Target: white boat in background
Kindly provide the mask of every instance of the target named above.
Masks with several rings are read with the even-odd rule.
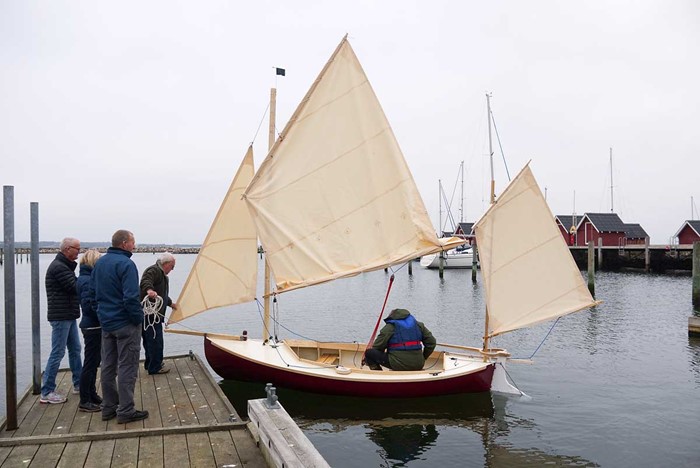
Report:
[[[223,378],[267,383],[311,392],[370,397],[419,397],[490,391],[521,393],[508,383],[503,365],[511,354],[487,344],[491,337],[587,308],[595,304],[528,167],[524,168],[495,202],[492,190],[491,206],[474,228],[479,248],[486,303],[484,347],[439,343],[421,371],[371,371],[362,361],[366,345],[359,341],[347,342],[281,339],[270,325],[270,297],[283,301],[286,292],[401,264],[422,256],[450,250],[464,243],[464,238],[437,238],[415,183],[385,115],[347,38],[342,40],[255,174],[251,149],[246,155],[212,224],[169,319],[166,331],[203,336],[206,357],[213,370]],[[265,313],[262,338],[173,329],[172,325],[205,311],[256,299],[257,239],[265,250]],[[353,304],[349,302],[337,319],[337,327],[359,328]],[[272,273],[275,291],[268,292]]]
[[[452,268],[471,269],[473,265],[473,249],[470,247],[462,250],[454,249],[442,253],[443,259],[443,268]],[[441,253],[435,253],[421,257],[420,264],[423,268],[434,269],[440,267],[440,257]]]

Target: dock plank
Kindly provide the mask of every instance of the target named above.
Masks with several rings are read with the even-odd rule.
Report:
[[[142,406],[143,410],[147,410],[149,413],[149,417],[144,422],[144,428],[162,427],[162,422],[158,399],[158,395],[156,391],[154,378],[146,373],[145,376],[141,378]]]
[[[203,365],[197,357],[195,360],[188,360],[187,363],[203,395],[206,399],[208,404],[216,418],[217,422],[221,423],[228,422],[232,413],[238,421],[240,418],[235,410],[211,376],[205,369]]]
[[[176,359],[175,364],[177,369],[194,410],[196,417],[200,424],[208,425],[217,423],[217,419],[210,407],[190,369],[186,359]]]
[[[66,444],[45,444],[40,446],[29,465],[30,468],[44,468],[55,467],[65,448]]]
[[[95,441],[91,443],[89,452],[83,468],[90,468],[105,467],[105,460],[111,460],[113,455],[115,444],[115,440],[101,440],[99,441]]]
[[[263,458],[256,443],[253,439],[248,431],[240,430],[231,430],[229,432],[233,441],[239,458],[244,466],[252,468],[267,468],[267,464]]]
[[[32,460],[39,448],[39,445],[26,445],[22,446],[17,446],[12,449],[10,453],[1,466],[1,468],[15,468],[19,466],[27,466]]]
[[[58,461],[57,468],[69,468],[82,467],[86,461],[90,448],[90,442],[75,442],[66,444],[66,447],[61,455],[60,459]]]
[[[208,435],[204,432],[199,434],[186,434],[188,453],[189,451],[190,462],[190,466],[197,467],[206,467],[215,466],[215,460]]]
[[[131,438],[117,439],[115,444],[111,464],[112,467],[138,467],[139,439],[138,437]]]
[[[170,467],[181,466],[185,466],[186,464],[190,464],[186,436],[182,434],[163,436],[164,456],[164,466]]]
[[[209,436],[211,447],[215,460],[217,466],[243,466],[236,450],[235,444],[231,436],[230,432],[227,431],[211,432]]]
[[[172,393],[178,418],[178,425],[194,424],[198,423],[195,413],[179,373],[171,371],[171,372],[165,375]]]
[[[153,437],[141,437],[139,443],[139,448],[138,465],[140,468],[153,467],[164,467],[164,444],[162,436],[155,436]],[[181,460],[179,464],[183,464]]]

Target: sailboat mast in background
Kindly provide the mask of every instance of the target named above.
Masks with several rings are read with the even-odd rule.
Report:
[[[610,148],[610,166],[611,186],[610,185],[611,193],[611,213],[615,212],[614,211],[613,198],[613,177],[612,156],[612,148]]]

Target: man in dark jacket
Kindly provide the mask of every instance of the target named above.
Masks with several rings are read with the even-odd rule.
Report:
[[[430,331],[422,322],[418,322],[407,309],[394,309],[385,320],[386,324],[382,329],[373,344],[372,349],[367,350],[365,357],[367,364],[371,370],[381,370],[381,366],[396,370],[409,371],[422,369],[426,360],[436,347],[436,340]]]
[[[142,420],[148,417],[148,411],[135,410],[134,391],[138,374],[141,328],[143,321],[143,313],[139,299],[139,284],[137,267],[130,258],[135,247],[135,240],[131,231],[117,230],[112,237],[112,246],[96,263],[91,276],[90,293],[97,303],[97,313],[102,329],[102,362],[101,381],[103,396],[102,421],[108,421],[116,417],[119,424]]]
[[[69,363],[72,374],[73,393],[78,393],[82,365],[80,353],[81,347],[77,324],[77,320],[80,316],[80,303],[76,287],[75,269],[77,265],[76,261],[80,251],[80,240],[73,238],[64,238],[60,245],[59,252],[47,269],[45,280],[45,287],[47,295],[47,318],[52,327],[51,350],[44,373],[41,391],[40,403],[57,404],[66,402],[66,397],[56,391],[56,378],[60,363],[64,356],[67,347],[69,354]]]
[[[147,295],[150,302],[156,302],[157,297],[161,297],[160,307],[154,314],[144,315],[144,329],[142,333],[143,345],[145,352],[145,361],[144,366],[150,375],[167,373],[170,369],[163,365],[163,353],[164,347],[162,323],[165,316],[166,306],[177,310],[177,304],[173,303],[169,295],[169,279],[167,275],[175,268],[176,260],[171,253],[166,252],[162,254],[155,264],[148,267],[143,273],[140,284],[140,297],[142,301]]]

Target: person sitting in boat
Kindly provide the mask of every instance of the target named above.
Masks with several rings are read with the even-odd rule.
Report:
[[[374,342],[372,348],[366,351],[365,358],[367,364],[371,370],[382,370],[381,366],[394,370],[409,371],[422,369],[426,360],[436,347],[436,340],[431,332],[423,323],[418,321],[405,309],[394,309],[385,320],[386,324],[381,330]]]

